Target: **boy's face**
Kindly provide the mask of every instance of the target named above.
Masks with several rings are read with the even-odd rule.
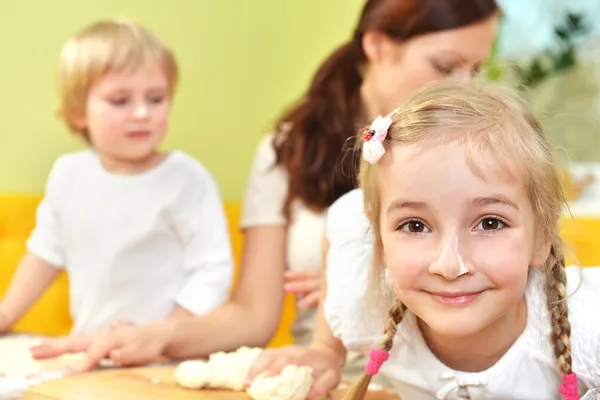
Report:
[[[142,162],[156,154],[157,148],[163,139],[167,128],[171,102],[169,81],[159,64],[149,62],[134,70],[110,72],[91,86],[87,97],[86,110],[82,123],[89,133],[89,138],[96,151],[103,157],[119,162]]]

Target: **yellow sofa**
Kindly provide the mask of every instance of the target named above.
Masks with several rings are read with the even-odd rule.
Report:
[[[0,195],[0,298],[4,295],[20,259],[25,251],[25,242],[34,226],[36,209],[41,197],[37,196],[11,195]],[[65,273],[58,278],[29,312],[18,323],[15,327],[15,331],[22,331],[33,332],[48,335],[60,335],[67,334],[73,325],[68,310],[68,282]],[[288,296],[285,301],[284,308],[279,329],[269,344],[270,347],[282,346],[293,342],[290,332],[291,324],[295,317],[295,305],[293,296]],[[240,214],[240,205],[236,202],[226,203],[226,211],[228,218],[237,267],[239,265],[243,238],[238,229]],[[236,270],[236,280],[239,270],[239,266]]]

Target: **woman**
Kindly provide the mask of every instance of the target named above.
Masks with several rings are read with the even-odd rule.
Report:
[[[146,363],[160,354],[179,358],[198,357],[220,350],[232,350],[242,345],[264,346],[277,328],[285,289],[299,295],[299,314],[293,331],[298,344],[308,344],[312,340],[319,294],[321,267],[321,241],[327,208],[339,197],[354,188],[353,170],[357,157],[340,157],[347,141],[362,127],[376,116],[388,113],[414,90],[432,81],[448,79],[467,80],[473,76],[490,53],[496,30],[497,4],[492,0],[367,0],[351,40],[339,48],[322,64],[302,100],[281,118],[274,133],[263,140],[256,153],[245,198],[242,225],[245,237],[240,282],[230,301],[210,314],[199,318],[182,318],[141,327],[121,326],[103,334],[50,341],[34,349],[34,357],[51,357],[66,352],[87,350],[89,359],[84,368],[90,368],[107,355],[122,365]]]
[[[321,269],[320,250],[326,209],[339,197],[355,187],[353,177],[355,158],[340,156],[347,141],[374,116],[388,112],[413,90],[433,80],[446,79],[469,80],[489,53],[494,37],[497,6],[493,1],[413,1],[371,0],[366,3],[352,39],[334,52],[318,70],[309,89],[298,105],[281,117],[275,133],[263,139],[256,154],[246,193],[242,223],[246,238],[246,253],[252,253],[254,261],[243,264],[244,274],[251,274],[262,266],[265,270],[260,275],[273,275],[271,284],[263,289],[271,291],[271,309],[265,312],[272,313],[272,304],[281,304],[282,293],[279,282],[287,268],[285,288],[299,295],[298,316],[293,331],[296,344],[310,344],[314,331]],[[270,322],[264,330],[273,333],[277,321],[265,317]],[[247,286],[248,296],[256,291],[256,287]]]

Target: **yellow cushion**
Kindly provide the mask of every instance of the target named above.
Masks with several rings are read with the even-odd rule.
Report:
[[[561,223],[561,236],[565,244],[565,256],[567,265],[579,265],[583,267],[600,266],[600,218],[579,218],[575,219],[565,218]]]
[[[25,252],[25,243],[35,223],[35,211],[40,200],[40,196],[0,196],[0,298],[5,293],[19,261]],[[69,314],[68,297],[68,284],[66,276],[63,272],[34,306],[15,327],[15,330],[27,331],[50,335],[66,334],[70,331],[72,324]]]
[[[4,295],[19,262],[25,251],[25,243],[34,226],[35,220],[35,213],[41,197],[37,196],[14,195],[6,194],[0,196],[0,298]],[[68,282],[65,274],[61,273],[60,277],[52,285],[28,313],[15,325],[15,330],[31,332],[49,335],[60,335],[67,334],[73,325],[69,315]],[[236,280],[239,275],[239,268],[243,241],[243,237],[239,231],[240,206],[239,202],[228,202],[225,207],[230,229],[236,264]],[[287,295],[279,329],[269,344],[270,347],[289,344],[293,341],[290,332],[291,324],[295,317],[295,306],[293,297]]]

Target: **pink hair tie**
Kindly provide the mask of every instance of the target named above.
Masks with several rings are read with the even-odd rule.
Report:
[[[370,352],[370,358],[368,363],[366,367],[366,373],[371,376],[376,375],[381,367],[383,363],[389,359],[389,352],[379,349],[375,349]]]
[[[563,382],[559,389],[565,400],[579,400],[578,385],[577,377],[575,373],[571,373],[563,376]]]

